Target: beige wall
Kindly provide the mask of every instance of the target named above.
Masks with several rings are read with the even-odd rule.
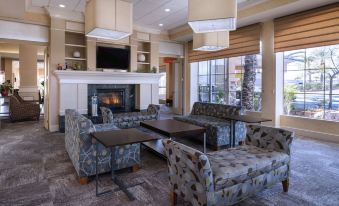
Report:
[[[330,121],[314,119],[307,118],[294,116],[281,115],[280,118],[281,123],[281,127],[287,128],[292,130],[296,132],[296,134],[303,136],[310,137],[317,139],[329,141],[339,143],[339,122]]]
[[[96,71],[96,40],[95,38],[87,37],[86,39],[87,45],[86,49],[87,53],[87,69],[91,71]]]

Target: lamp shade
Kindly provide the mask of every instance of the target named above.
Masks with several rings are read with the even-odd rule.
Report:
[[[193,50],[200,51],[216,51],[228,48],[229,46],[229,32],[227,31],[221,31],[223,32],[219,32],[199,33],[193,33]]]
[[[237,7],[237,0],[189,0],[188,9],[188,23],[194,32],[195,33],[201,33],[221,31],[228,31],[236,29]]]
[[[132,3],[120,0],[91,0],[86,4],[85,19],[85,28],[86,36],[105,39],[118,40],[126,37],[132,34],[133,30],[133,19],[132,15],[133,11],[133,7]]]

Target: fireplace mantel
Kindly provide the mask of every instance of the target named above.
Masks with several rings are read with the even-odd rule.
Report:
[[[159,104],[159,80],[163,74],[155,73],[144,73],[122,72],[109,72],[87,71],[57,71],[52,74],[57,78],[59,91],[59,115],[61,116],[65,114],[65,109],[75,109],[82,114],[88,114],[88,86],[95,84],[106,84],[119,85],[127,84],[135,85],[135,109],[142,110],[146,109],[149,104]]]
[[[63,71],[57,70],[53,72],[57,78],[59,82],[65,84],[69,83],[74,84],[74,83],[79,84],[158,84],[162,74],[156,73],[146,73],[124,72],[111,72],[89,71]]]

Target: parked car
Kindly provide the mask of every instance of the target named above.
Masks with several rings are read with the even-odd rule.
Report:
[[[318,100],[315,98],[309,99],[297,98],[291,103],[291,107],[295,110],[313,109],[317,109],[322,107],[321,102],[322,101]]]

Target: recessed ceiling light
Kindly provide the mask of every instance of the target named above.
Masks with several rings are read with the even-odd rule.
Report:
[[[63,4],[59,4],[59,7],[63,8],[67,7]]]
[[[172,11],[168,8],[167,8],[163,11],[168,12]]]
[[[158,25],[161,27],[163,27],[163,24],[161,23]]]

